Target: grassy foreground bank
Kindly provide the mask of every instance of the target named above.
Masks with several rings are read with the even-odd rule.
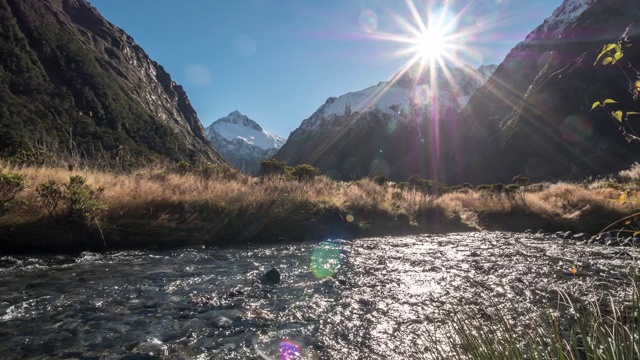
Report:
[[[196,169],[162,166],[156,166],[124,174],[111,172],[43,167],[16,167],[3,169],[2,174],[21,174],[23,186],[10,201],[2,205],[0,217],[0,252],[67,251],[175,246],[244,244],[250,242],[287,241],[474,230],[498,230],[521,231],[528,229],[596,233],[615,221],[639,211],[634,196],[636,190],[634,180],[623,184],[605,181],[576,184],[565,183],[498,186],[468,186],[452,188],[420,187],[405,183],[397,184],[378,179],[364,179],[352,182],[334,181],[322,175],[300,180],[283,174],[263,177],[253,177],[222,167]],[[100,206],[100,215],[85,217],[86,224],[71,223],[64,215],[64,204],[58,204],[57,214],[48,209],[40,187],[51,180],[64,188],[71,176],[80,176],[95,193],[94,199]]]

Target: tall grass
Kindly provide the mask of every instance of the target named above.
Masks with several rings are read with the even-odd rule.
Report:
[[[556,309],[521,318],[519,323],[507,317],[505,313],[494,313],[494,321],[489,322],[477,316],[471,320],[459,315],[455,317],[448,329],[454,336],[441,340],[435,348],[438,358],[491,360],[500,359],[568,359],[572,360],[583,359],[595,360],[640,359],[640,300],[637,275],[634,270],[627,289],[625,298],[618,302],[607,296],[602,302],[575,303],[567,293],[559,293],[560,300]]]
[[[220,241],[290,238],[302,239],[320,236],[366,236],[434,231],[456,231],[472,229],[523,231],[527,229],[566,230],[597,232],[615,220],[638,211],[639,203],[615,201],[621,191],[607,187],[591,187],[580,184],[561,183],[521,187],[515,192],[463,189],[436,195],[411,186],[397,186],[392,183],[379,184],[369,178],[350,182],[335,181],[323,175],[302,181],[283,175],[253,177],[225,168],[210,168],[198,169],[156,165],[126,173],[119,173],[91,170],[74,170],[45,167],[25,167],[4,169],[5,172],[16,172],[25,175],[25,189],[17,197],[11,212],[0,217],[0,237],[15,233],[20,224],[42,223],[48,217],[34,189],[51,178],[65,184],[71,175],[81,175],[91,187],[103,189],[102,198],[108,209],[103,222],[107,234],[135,230],[133,235],[145,236],[158,229],[187,234],[191,242],[200,243]]]

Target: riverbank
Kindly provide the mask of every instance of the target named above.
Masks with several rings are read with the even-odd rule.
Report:
[[[23,175],[23,186],[7,204],[0,218],[0,253],[40,252],[66,252],[204,245],[221,246],[238,244],[297,241],[378,236],[486,230],[517,231],[533,230],[581,232],[595,234],[612,223],[639,210],[634,195],[636,190],[633,181],[623,184],[607,181],[573,184],[566,183],[444,187],[421,187],[406,183],[397,184],[377,179],[366,179],[350,182],[335,181],[323,176],[302,180],[280,175],[253,177],[222,167],[191,169],[157,166],[124,174],[100,171],[39,167],[5,168],[2,173]],[[52,180],[62,194],[55,212],[47,208],[41,186]],[[82,177],[86,186],[64,198],[64,192],[69,190],[69,177]],[[633,232],[636,220],[628,222],[620,225]],[[76,201],[78,209],[72,214],[69,201]]]

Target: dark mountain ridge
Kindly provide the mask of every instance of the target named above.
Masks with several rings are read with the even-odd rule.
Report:
[[[440,168],[432,166],[435,162],[431,161],[441,150],[434,145],[444,145],[440,140],[446,138],[444,121],[455,121],[455,116],[475,89],[483,85],[496,66],[483,66],[477,69],[468,66],[434,69],[437,73],[432,76],[417,65],[404,72],[399,73],[389,82],[383,82],[366,89],[330,98],[295,130],[274,157],[291,165],[311,164],[332,177],[344,180],[349,180],[369,176],[383,175],[395,180],[404,180],[413,175],[429,178],[439,175]]]
[[[155,62],[122,30],[107,21],[86,0],[0,0],[0,140],[0,154],[9,157],[34,157],[37,162],[53,158],[82,158],[109,163],[116,160],[134,163],[156,157],[178,160],[221,162],[219,155],[213,150],[201,124],[182,87],[174,83],[169,74]]]
[[[447,174],[449,181],[467,181],[476,182],[509,181],[514,175],[521,174],[536,180],[579,179],[586,176],[612,173],[629,166],[640,154],[640,144],[627,142],[621,132],[619,125],[607,112],[597,108],[591,111],[594,102],[610,98],[618,100],[616,107],[631,108],[630,84],[638,75],[627,68],[628,64],[640,65],[640,5],[634,0],[566,0],[554,13],[550,19],[558,18],[575,6],[588,6],[579,15],[560,24],[548,20],[532,32],[526,39],[512,50],[485,85],[474,94],[462,112],[462,127],[457,136],[465,146],[459,149],[449,149],[449,156],[443,162],[456,165],[449,166]],[[624,56],[618,66],[605,66],[595,60],[604,45],[620,40],[624,33],[632,46],[624,49]],[[458,151],[459,156],[452,155]]]

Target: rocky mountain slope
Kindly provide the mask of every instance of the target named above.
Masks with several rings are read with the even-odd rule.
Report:
[[[212,148],[203,128],[182,87],[173,82],[169,74],[155,62],[122,30],[107,21],[85,0],[0,0],[0,155],[31,158],[35,161],[44,161],[42,157],[69,158],[85,158],[93,161],[138,163],[150,157],[162,157],[177,160],[220,162],[221,158]]]
[[[307,163],[336,178],[349,179],[372,175],[384,175],[397,179],[404,179],[413,175],[429,176],[431,169],[425,165],[430,154],[438,150],[433,147],[441,135],[442,123],[456,114],[467,102],[472,93],[484,83],[494,70],[496,66],[484,66],[478,69],[470,67],[433,69],[434,73],[418,70],[417,66],[396,76],[389,82],[383,82],[364,90],[330,98],[295,130],[275,157],[292,165]]]
[[[522,174],[536,180],[557,179],[578,179],[591,174],[605,174],[618,171],[639,158],[639,143],[627,143],[619,128],[620,124],[608,112],[633,106],[634,81],[638,75],[628,65],[640,69],[640,9],[637,0],[566,0],[546,21],[528,35],[526,39],[512,50],[485,85],[475,93],[463,111],[460,130],[455,140],[464,146],[449,149],[442,162],[449,165],[446,172],[450,181],[472,181],[477,183],[510,180],[515,174]],[[624,33],[632,47],[624,47],[624,57],[615,65],[604,65],[596,60],[604,45],[621,39]],[[620,103],[591,110],[592,104],[605,99],[616,99]]]
[[[261,162],[266,159],[272,157],[281,147],[284,143],[285,139],[265,131],[254,121],[237,111],[234,111],[227,116],[219,119],[206,128],[207,134],[217,152],[234,167],[251,174],[257,174],[260,169]]]

